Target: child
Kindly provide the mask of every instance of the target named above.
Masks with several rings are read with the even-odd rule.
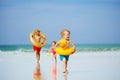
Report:
[[[63,40],[64,38],[67,42],[67,45],[71,46],[69,45],[71,45],[75,52],[75,47],[74,43],[70,40],[70,31],[66,29],[62,30],[60,34]],[[60,59],[63,63],[63,73],[68,73],[67,66],[67,65],[69,58],[69,54],[68,56],[60,55]],[[58,45],[59,43],[60,45],[60,41],[58,41],[55,46],[55,49]]]
[[[36,29],[34,32],[34,35],[33,35],[36,42],[40,42],[41,41],[41,45],[42,44],[44,43],[46,38],[44,36],[40,35],[40,30]],[[33,46],[34,51],[36,54],[36,59],[38,63],[40,60],[40,54],[41,48],[39,48],[35,46]],[[43,39],[42,42],[41,39],[42,39]]]
[[[55,59],[53,60],[57,61],[56,58],[56,53],[54,49],[54,48],[56,44],[56,42],[54,41],[52,41],[52,45],[50,49],[51,53],[52,51],[53,57],[52,55],[52,60]]]

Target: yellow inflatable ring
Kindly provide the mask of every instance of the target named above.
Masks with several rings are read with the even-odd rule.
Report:
[[[44,37],[45,37],[45,39],[44,43],[43,44],[39,42],[36,42],[33,35],[34,33],[34,32],[33,30],[30,34],[30,41],[32,45],[38,47],[39,48],[43,47],[46,43],[46,36],[43,34],[45,33],[40,32],[40,35]]]
[[[65,56],[73,54],[75,51],[75,49],[71,47],[70,48],[67,44],[67,41],[64,39],[60,40],[60,44],[59,42],[60,47],[56,48],[55,50],[57,54],[62,55],[67,55]]]

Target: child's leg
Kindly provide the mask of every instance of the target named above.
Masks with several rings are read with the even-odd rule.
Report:
[[[65,73],[67,70],[67,61],[64,57],[63,62],[63,69]]]
[[[63,63],[63,67],[64,73],[68,73],[67,69],[68,59],[69,61],[69,56],[64,56],[60,55],[60,59]]]
[[[57,61],[56,56],[57,55],[53,55],[52,57],[52,61],[55,61],[53,60]]]
[[[52,55],[52,61],[54,61],[54,55]]]
[[[54,54],[54,58],[57,63],[57,61],[56,54],[55,56]]]
[[[36,59],[38,63],[40,60],[40,53],[36,51]]]
[[[41,48],[39,48],[35,46],[33,46],[33,48],[36,54],[36,59],[38,63],[40,59],[40,54]]]

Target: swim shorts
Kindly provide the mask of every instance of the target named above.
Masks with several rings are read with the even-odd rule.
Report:
[[[68,62],[69,59],[69,56],[60,55],[60,59],[61,61],[65,58]]]
[[[42,49],[35,46],[33,46],[33,50],[38,52],[38,54],[41,50]]]

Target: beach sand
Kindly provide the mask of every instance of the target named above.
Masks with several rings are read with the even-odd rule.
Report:
[[[120,80],[120,53],[119,51],[113,52],[105,51],[107,52],[81,52],[71,55],[68,64],[68,69],[69,73],[70,74],[66,75],[61,72],[63,71],[62,67],[62,63],[59,59],[59,57],[57,54],[57,61],[56,66],[54,62],[52,62],[51,55],[49,58],[45,52],[41,52],[41,58],[40,63],[37,64],[36,61],[35,57],[35,53],[32,52],[30,53],[19,52],[15,53],[0,53],[0,80]]]

